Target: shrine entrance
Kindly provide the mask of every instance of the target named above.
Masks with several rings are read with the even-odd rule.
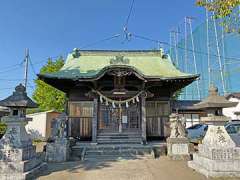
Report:
[[[100,107],[99,111],[98,126],[98,132],[111,132],[115,133],[134,132],[140,132],[141,128],[140,117],[140,109],[138,104],[133,104],[128,107],[124,106],[118,107],[113,108],[112,106],[108,106],[101,104]]]

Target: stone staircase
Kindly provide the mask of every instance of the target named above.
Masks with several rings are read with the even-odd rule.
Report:
[[[158,157],[158,154],[164,153],[166,148],[165,147],[165,143],[159,145],[161,146],[156,146],[151,143],[146,145],[142,144],[142,138],[140,132],[126,132],[120,133],[106,132],[102,132],[98,134],[96,143],[86,142],[76,142],[76,144],[71,147],[71,154],[72,160],[95,161],[111,161],[125,159],[145,159]]]
[[[142,144],[142,139],[141,134],[136,132],[120,133],[112,133],[106,132],[104,133],[99,133],[97,137],[97,143],[100,144]]]
[[[84,146],[83,143],[77,143],[76,145],[72,147],[72,155],[79,158],[80,160],[89,161],[109,160],[114,161],[112,160],[131,159],[139,159],[154,158],[154,152],[152,147],[147,145],[137,144],[89,144]]]

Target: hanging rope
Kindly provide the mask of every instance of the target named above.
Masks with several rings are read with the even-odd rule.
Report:
[[[120,105],[124,104],[127,106],[125,107],[129,107],[129,103],[132,103],[130,102],[134,103],[139,102],[139,99],[140,95],[144,92],[142,91],[141,91],[134,96],[134,97],[124,100],[114,100],[110,98],[107,97],[100,92],[96,90],[91,90],[94,92],[98,94],[100,98],[100,102],[103,103],[105,100],[105,102],[107,106],[110,102],[115,109],[116,105],[122,106]]]

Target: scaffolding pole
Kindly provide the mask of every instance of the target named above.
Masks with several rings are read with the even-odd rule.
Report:
[[[192,18],[190,17],[187,18],[189,24],[190,30],[191,40],[193,53],[194,69],[196,75],[198,73],[197,66],[196,57],[195,50],[194,39],[193,35],[192,22]],[[196,83],[197,87],[197,93],[199,101],[201,99],[200,88],[199,84],[199,80],[198,79]]]
[[[188,72],[188,48],[187,44],[188,40],[187,27],[187,17],[185,17],[184,20],[184,29],[185,43],[185,49],[184,54],[185,52],[184,57],[185,60],[184,65],[185,63],[184,67],[184,70],[187,74]],[[185,99],[187,99],[188,93],[188,88],[186,85],[185,90]]]
[[[176,31],[172,31],[174,36],[173,35],[174,39],[174,44],[175,54],[176,64],[179,69],[178,53],[177,45],[178,41],[177,43],[178,39],[178,32]]]
[[[228,75],[228,71],[225,55],[225,33],[223,25],[222,27],[222,38],[221,36],[222,42],[222,52],[223,66],[223,71],[224,77],[227,73]],[[229,79],[225,79],[225,88],[227,93],[228,91],[228,83],[226,82],[229,82]]]
[[[214,29],[216,44],[217,49],[218,61],[219,67],[221,78],[221,80],[223,92],[224,96],[226,93],[225,82],[224,78],[223,69],[221,58],[220,50],[219,46],[218,35],[216,23],[216,21],[217,20],[213,19]]]
[[[208,86],[209,88],[212,82],[211,71],[211,67],[210,54],[210,50],[209,35],[209,20],[208,11],[206,8],[206,36],[207,42],[206,40],[207,44],[207,54],[208,70]]]

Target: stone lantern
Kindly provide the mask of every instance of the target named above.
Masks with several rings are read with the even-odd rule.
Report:
[[[26,117],[26,108],[35,108],[38,106],[27,96],[26,89],[21,83],[15,88],[15,92],[10,96],[4,100],[0,101],[0,106],[8,107],[10,110],[10,115],[2,118],[2,122],[3,122],[7,125],[7,129],[5,134],[0,141],[0,179],[16,179],[14,180],[22,179],[33,178],[36,173],[43,168],[46,167],[46,164],[41,162],[36,156],[36,148],[32,145],[32,141],[26,131],[25,126],[31,119]]]
[[[204,110],[207,114],[207,117],[201,117],[201,122],[203,122],[209,124],[220,124],[224,125],[226,122],[230,120],[231,119],[227,117],[222,114],[222,109],[224,108],[233,107],[237,105],[237,102],[232,102],[227,100],[224,96],[220,96],[218,93],[218,89],[212,85],[211,85],[209,89],[209,96],[201,102],[193,106],[193,108]]]
[[[224,96],[219,96],[217,87],[211,86],[209,90],[209,96],[205,100],[193,106],[198,109],[203,109],[207,113],[207,117],[201,117],[201,122],[204,122],[208,124],[208,129],[205,136],[202,141],[202,144],[198,144],[198,153],[193,153],[193,160],[188,162],[188,166],[205,175],[208,177],[240,177],[240,144],[234,141],[231,137],[227,132],[223,124],[230,120],[230,119],[222,115],[222,108],[233,107],[237,105],[237,103],[226,100]]]

